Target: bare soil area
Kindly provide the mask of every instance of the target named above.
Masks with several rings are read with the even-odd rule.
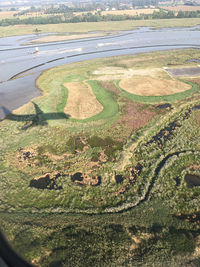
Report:
[[[68,100],[66,106],[64,110],[65,113],[70,115],[73,118],[81,119],[85,119],[93,116],[97,114],[103,110],[103,106],[99,103],[94,94],[91,87],[86,83],[84,82],[69,82],[63,85],[68,89]]]
[[[154,77],[156,77],[164,75],[166,76],[165,71],[161,68],[157,68],[139,69],[135,69],[129,68],[129,69],[118,67],[104,67],[98,69],[93,72],[93,75],[98,75],[100,76],[95,79],[103,81],[115,80],[118,80],[128,78],[133,76],[134,75],[146,75]]]
[[[133,77],[124,79],[120,81],[120,87],[127,91],[127,92],[143,96],[158,96],[174,94],[180,92],[190,89],[191,87],[190,85],[183,82],[177,80],[161,79],[157,78],[140,76],[141,77]]]

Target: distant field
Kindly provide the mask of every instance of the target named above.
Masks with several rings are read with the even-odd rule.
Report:
[[[164,7],[164,9],[172,11],[195,11],[200,10],[200,6],[188,6],[182,5],[184,6],[170,6]]]
[[[13,18],[13,15],[17,13],[16,11],[4,11],[0,12],[0,19],[11,18]]]
[[[69,33],[73,32],[74,33],[85,33],[91,31],[117,31],[130,30],[135,28],[144,26],[153,28],[174,27],[187,27],[194,26],[200,24],[200,18],[186,18],[188,19],[182,18],[184,19],[169,19],[147,20],[135,20],[117,21],[95,22],[70,23],[53,24],[41,25],[19,25],[3,27],[0,27],[0,37],[31,34],[34,33],[36,28],[42,33],[52,33],[50,32],[64,33],[68,32]]]
[[[27,13],[23,15],[17,15],[19,12],[20,11],[2,11],[4,12],[0,12],[0,20],[3,19],[9,18],[7,19],[18,18],[23,19],[33,17],[42,17],[51,16],[51,14],[45,14],[42,12],[33,12]],[[60,14],[54,14],[57,15],[63,15],[59,13]],[[16,14],[16,16],[14,16],[15,14]]]
[[[104,11],[100,14],[105,15],[128,15],[133,16],[143,14],[151,14],[155,11],[159,11],[159,9],[153,9],[150,8],[146,9],[140,9],[126,10],[122,10],[108,11]]]

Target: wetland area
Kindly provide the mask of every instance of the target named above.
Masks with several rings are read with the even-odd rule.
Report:
[[[2,230],[16,251],[34,266],[200,266],[200,208],[200,75],[199,69],[200,51],[200,35],[199,26],[188,28],[166,28],[153,30],[146,27],[101,36],[97,33],[88,39],[82,36],[80,40],[63,40],[46,43],[52,36],[45,34],[0,38],[0,64],[4,71],[0,73],[0,170],[0,222]]]

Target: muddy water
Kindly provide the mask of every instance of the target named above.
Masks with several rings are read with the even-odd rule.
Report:
[[[25,43],[38,37],[33,35],[13,37],[0,38],[0,105],[12,110],[26,103],[36,96],[40,94],[35,85],[35,80],[40,74],[44,70],[58,65],[90,59],[145,52],[177,48],[196,47],[200,47],[200,26],[190,28],[177,28],[153,30],[144,27],[136,30],[126,31],[120,34],[116,35],[97,38],[84,39],[71,41],[42,44],[37,45],[39,48],[39,52],[35,54],[35,49],[36,45],[22,46]],[[16,75],[23,72],[29,78],[25,78],[20,76],[17,79]],[[0,109],[0,119],[5,117],[4,113]],[[16,79],[11,82],[8,80],[15,75]],[[27,95],[25,92],[25,87],[27,88]]]
[[[186,174],[184,178],[184,179],[187,184],[188,188],[192,188],[198,186],[200,186],[200,176],[190,174]]]

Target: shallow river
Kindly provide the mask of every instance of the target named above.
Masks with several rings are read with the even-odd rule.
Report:
[[[6,116],[2,109],[3,106],[12,111],[40,94],[40,91],[36,88],[35,83],[36,78],[40,75],[43,70],[60,65],[89,59],[129,54],[159,50],[163,50],[177,48],[193,47],[200,48],[200,24],[199,26],[188,28],[165,28],[157,30],[152,30],[146,27],[135,30],[125,31],[120,34],[107,36],[103,37],[51,43],[32,45],[26,45],[26,43],[39,37],[36,35],[30,35],[4,38],[0,38],[0,120]],[[21,76],[19,75],[14,79],[10,79],[19,73],[24,72]],[[39,47],[39,52],[35,54],[35,47]],[[45,34],[40,34],[40,36]]]

